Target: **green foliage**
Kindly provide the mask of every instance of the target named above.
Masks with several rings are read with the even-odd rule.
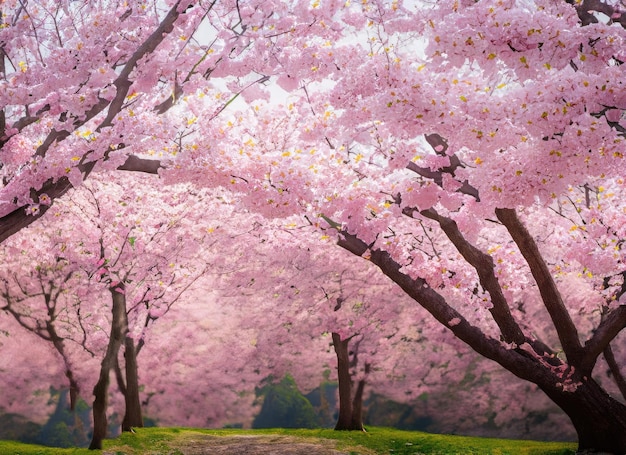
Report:
[[[83,400],[79,398],[74,411],[69,411],[69,392],[66,390],[59,391],[52,389],[51,392],[52,399],[56,400],[57,404],[55,411],[50,417],[48,421],[41,429],[33,441],[47,446],[56,447],[86,447],[89,445],[90,431],[90,406]]]
[[[404,430],[411,430],[426,431],[433,423],[433,419],[427,415],[421,415],[415,412],[415,408],[408,404],[396,402],[379,395],[373,393],[369,398],[366,403],[367,412],[364,419],[365,425],[391,427]]]
[[[335,425],[337,417],[337,405],[336,398],[337,384],[326,380],[317,388],[313,390],[306,395],[305,396],[312,405],[317,417],[319,426],[323,428],[331,428]]]
[[[576,447],[576,443],[542,442],[466,437],[430,434],[419,432],[411,432],[386,428],[373,427],[368,429],[368,433],[336,431],[325,429],[310,429],[220,430],[187,429],[175,428],[138,428],[135,433],[125,433],[113,440],[104,440],[104,452],[127,455],[158,454],[177,454],[184,453],[183,447],[191,441],[199,441],[202,435],[214,436],[227,438],[239,435],[277,435],[312,443],[329,439],[334,441],[338,450],[352,454],[367,455],[407,455],[426,454],[449,455],[574,455]],[[0,441],[0,453],[5,454],[36,455],[93,455],[94,452],[86,449],[65,449],[45,447],[10,441]]]
[[[36,442],[35,437],[41,430],[41,425],[29,421],[23,416],[15,414],[0,414],[0,439],[17,440],[24,442]]]
[[[314,428],[318,426],[318,420],[314,409],[310,402],[300,393],[295,382],[291,376],[287,375],[279,383],[273,384],[271,383],[256,391],[258,395],[264,396],[263,403],[260,413],[256,416],[252,424],[253,428]]]

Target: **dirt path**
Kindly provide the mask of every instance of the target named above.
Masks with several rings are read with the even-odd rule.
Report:
[[[277,435],[256,435],[218,436],[195,434],[187,437],[171,446],[179,450],[184,455],[303,455],[347,455],[351,452],[337,450],[335,441],[320,439],[308,439]]]

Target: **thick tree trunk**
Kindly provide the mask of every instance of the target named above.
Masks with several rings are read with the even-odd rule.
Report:
[[[136,351],[134,340],[128,336],[125,337],[125,351],[124,355],[125,359],[126,385],[124,396],[125,396],[125,415],[122,424],[122,431],[132,431],[132,427],[139,428],[143,427],[143,423],[139,393],[138,369]]]
[[[352,387],[351,379],[350,375],[349,354],[348,348],[349,340],[341,340],[341,336],[337,333],[332,332],[332,336],[333,344],[337,359],[339,398],[339,413],[336,425],[334,430],[352,430],[352,395],[351,391]]]
[[[578,449],[580,454],[593,453],[608,453],[618,455],[626,454],[626,406],[610,397],[594,380],[584,381],[574,392],[566,392],[560,389],[556,389],[552,386],[548,388],[540,387],[570,418],[577,432],[579,445]]]
[[[107,419],[108,393],[110,378],[110,370],[115,367],[116,360],[127,330],[127,325],[126,304],[123,285],[119,284],[115,289],[111,288],[110,291],[112,295],[112,318],[110,335],[106,353],[101,364],[101,368],[98,381],[94,387],[93,420],[94,425],[92,438],[89,449],[94,450],[102,450],[102,441],[106,437],[108,424]]]

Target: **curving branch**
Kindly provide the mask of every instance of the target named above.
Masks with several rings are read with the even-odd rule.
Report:
[[[401,265],[394,260],[387,251],[376,249],[371,249],[369,245],[355,235],[341,229],[337,245],[358,256],[362,256],[369,251],[370,255],[370,261],[374,264],[388,277],[403,289],[405,293],[412,298],[425,309],[443,325],[452,331],[454,335],[484,357],[495,361],[519,377],[537,383],[544,381],[554,381],[551,373],[542,368],[537,368],[537,359],[521,349],[508,349],[499,341],[486,335],[478,328],[472,325],[455,309],[449,305],[445,298],[430,287],[424,279],[419,277],[414,279],[401,271]]]
[[[188,1],[179,0],[173,6],[165,17],[154,31],[129,59],[114,83],[117,89],[116,96],[111,102],[101,99],[87,112],[85,117],[74,122],[75,129],[105,110],[108,106],[107,116],[99,125],[97,130],[110,126],[123,107],[124,100],[132,83],[129,77],[141,59],[154,52],[172,30],[177,19],[190,6]],[[26,212],[27,205],[13,207],[12,211],[0,218],[0,243],[29,225],[45,214],[50,205],[41,205],[39,213],[31,214]],[[41,189],[31,191],[31,197],[35,202],[43,194],[47,195],[51,204],[57,198],[65,194],[72,186],[67,177],[62,177],[55,180],[51,179],[45,182]],[[130,155],[126,161],[119,169],[146,172],[156,174],[161,165],[160,161],[145,160]],[[36,151],[36,156],[44,156],[51,145],[68,137],[70,133],[65,130],[60,131],[52,130]],[[84,158],[78,168],[86,178],[93,169],[96,162],[84,163]],[[36,121],[34,117],[23,121],[29,123]]]

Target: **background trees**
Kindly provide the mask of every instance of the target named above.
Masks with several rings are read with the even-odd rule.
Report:
[[[63,360],[74,406],[80,387],[71,365],[78,360],[71,359],[65,346],[67,337],[91,354],[102,359],[99,379],[94,388],[96,399],[94,407],[94,445],[99,445],[107,430],[107,406],[110,375],[114,373],[126,404],[122,429],[143,426],[140,401],[137,357],[145,342],[145,336],[155,321],[168,312],[181,295],[206,269],[197,259],[207,229],[192,219],[195,203],[203,198],[200,194],[191,195],[186,188],[171,188],[164,194],[155,189],[150,190],[150,182],[145,178],[140,193],[130,189],[140,183],[137,179],[113,182],[94,177],[88,184],[68,195],[67,201],[60,202],[37,228],[23,234],[39,236],[40,255],[33,249],[18,251],[14,245],[8,253],[17,253],[15,263],[7,264],[4,295],[6,303],[3,309],[27,329],[52,343]],[[35,314],[36,304],[27,304],[26,299],[40,299],[42,310]],[[112,299],[109,315],[101,311]],[[122,345],[124,354],[122,367],[119,356]],[[166,199],[170,204],[159,206]],[[70,301],[63,305],[63,299]]]

